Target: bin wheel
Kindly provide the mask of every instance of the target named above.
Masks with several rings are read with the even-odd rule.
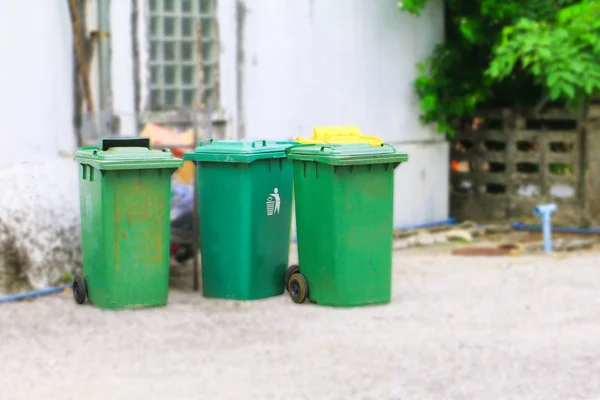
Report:
[[[285,276],[284,283],[287,290],[289,291],[289,285],[290,279],[293,274],[298,273],[300,272],[300,268],[298,265],[294,264],[294,265],[289,266],[286,271]]]
[[[85,281],[82,276],[76,275],[73,281],[73,285],[72,289],[75,300],[78,304],[83,304],[87,296],[87,289]]]
[[[298,304],[303,303],[307,299],[308,295],[308,284],[305,278],[302,274],[298,273],[294,273],[291,277],[289,281],[289,294],[293,301]]]

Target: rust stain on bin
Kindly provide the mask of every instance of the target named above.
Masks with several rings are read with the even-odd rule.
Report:
[[[101,159],[92,161],[98,164],[100,170],[104,169],[94,185],[80,177],[81,185],[86,192],[81,191],[83,268],[91,295],[90,302],[100,308],[115,309],[137,308],[166,305],[168,294],[168,225],[170,176],[166,172],[156,173],[157,169],[174,169],[181,166],[181,160],[174,159],[170,153],[156,157],[156,167],[140,163],[141,168],[132,169],[128,159],[124,163],[119,154],[105,153],[106,160]],[[98,150],[85,148],[77,151],[76,158],[80,164],[97,155]],[[138,152],[133,150],[131,158],[137,158]],[[162,258],[157,262],[157,255]],[[160,207],[165,208],[157,213]]]
[[[115,270],[119,270],[119,244],[120,240],[119,235],[119,224],[115,221],[119,221],[119,212],[120,214],[118,196],[119,195],[115,194],[113,195],[114,213],[114,230],[115,228],[114,237],[115,263]]]

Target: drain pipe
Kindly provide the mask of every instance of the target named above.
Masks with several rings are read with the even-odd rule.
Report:
[[[101,136],[105,136],[112,117],[112,113],[110,109],[111,101],[111,65],[110,42],[110,0],[98,0],[97,5],[98,27],[97,37],[98,43],[99,77],[99,104],[98,109],[100,113]]]
[[[552,234],[551,215],[557,210],[557,206],[554,204],[542,204],[534,207],[533,213],[541,218],[541,222],[543,234],[544,250],[545,253],[549,253],[552,252]]]

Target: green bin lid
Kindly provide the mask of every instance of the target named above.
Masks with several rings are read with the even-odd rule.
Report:
[[[81,148],[75,153],[75,159],[78,163],[88,165],[101,170],[120,170],[143,169],[175,169],[183,166],[183,160],[174,157],[170,150],[166,149],[160,150],[150,150],[150,142],[148,138],[111,138],[109,139],[102,139],[100,146],[94,147],[89,146]]]
[[[317,144],[299,145],[292,147],[288,151],[288,158],[293,160],[312,161],[336,166],[377,164],[388,163],[400,163],[405,162],[409,159],[406,153],[398,153],[393,146],[385,143],[377,146],[364,143],[359,144]]]
[[[282,158],[286,158],[286,149],[296,144],[296,142],[285,142],[261,140],[249,141],[241,141],[223,140],[219,141],[207,140],[200,143],[194,152],[184,154],[184,160],[207,162],[238,163],[250,163],[257,160]]]

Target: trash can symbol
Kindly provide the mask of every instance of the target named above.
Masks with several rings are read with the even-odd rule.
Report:
[[[273,194],[272,192],[267,199],[266,204],[267,212],[267,216],[271,216],[275,214],[279,214],[280,210],[280,204],[281,202],[280,197],[278,193],[278,189],[276,187]]]
[[[267,211],[267,215],[270,216],[274,215],[273,214],[275,203],[274,198],[271,196],[269,196],[266,202]]]

